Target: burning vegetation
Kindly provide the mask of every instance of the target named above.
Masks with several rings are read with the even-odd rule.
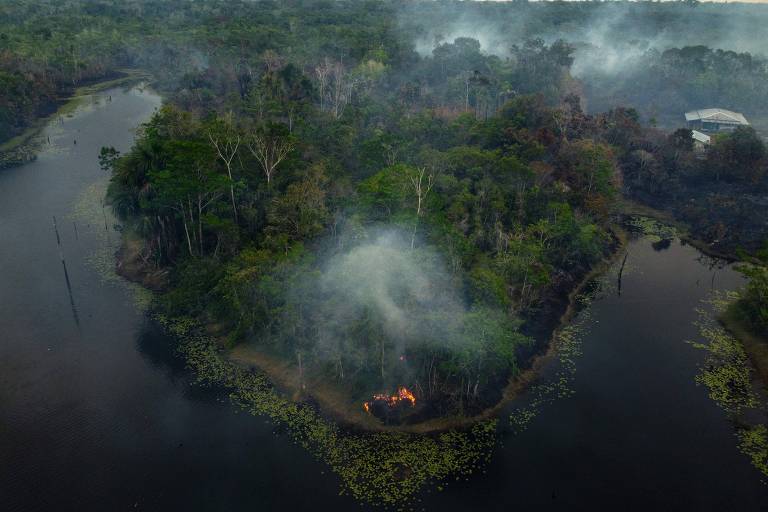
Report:
[[[395,394],[390,395],[383,393],[373,395],[372,400],[364,402],[362,407],[370,414],[375,414],[375,410],[384,410],[384,412],[388,412],[397,408],[408,402],[412,408],[416,406],[416,396],[404,386],[400,386]]]

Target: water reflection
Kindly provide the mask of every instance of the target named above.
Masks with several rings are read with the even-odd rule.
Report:
[[[188,378],[188,372],[184,361],[177,352],[171,337],[164,333],[162,327],[150,318],[145,318],[136,336],[136,348],[143,358],[156,369],[160,369],[172,382]]]
[[[670,239],[663,239],[652,243],[652,248],[656,251],[658,252],[666,250],[671,246],[672,240]]]
[[[216,403],[221,406],[234,407],[229,402],[226,389],[216,385],[200,385],[190,371],[183,357],[177,350],[177,341],[171,336],[148,314],[143,320],[140,328],[135,337],[137,350],[144,360],[154,368],[162,373],[172,384],[181,388],[185,397],[192,400],[209,404]]]

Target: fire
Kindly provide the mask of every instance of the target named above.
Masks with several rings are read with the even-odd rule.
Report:
[[[416,399],[412,392],[410,392],[406,387],[400,387],[398,390],[398,395],[400,400],[407,400],[411,402],[412,408],[416,403]]]
[[[393,408],[403,401],[409,401],[412,408],[416,403],[415,395],[405,387],[401,385],[395,394],[391,395],[383,394],[374,394],[372,400],[364,402],[363,406],[366,412],[371,413],[371,408],[375,402],[384,402],[388,407]]]

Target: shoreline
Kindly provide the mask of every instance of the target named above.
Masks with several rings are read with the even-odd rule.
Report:
[[[752,379],[768,391],[768,338],[759,336],[750,330],[739,317],[739,312],[735,310],[736,304],[734,303],[724,312],[717,316],[718,323],[739,342],[746,352],[755,372]],[[719,259],[729,263],[740,261],[734,254],[724,253],[711,248],[707,243],[691,235],[687,224],[674,218],[671,213],[653,208],[625,197],[622,202],[622,213],[626,215],[638,215],[645,216],[664,223],[669,224],[678,229],[680,240],[692,246],[707,256]]]
[[[760,336],[752,331],[744,322],[740,317],[740,312],[736,309],[738,302],[730,305],[724,312],[717,316],[718,321],[726,331],[732,335],[743,347],[752,365],[756,371],[753,379],[759,381],[765,390],[768,391],[768,338]]]
[[[610,254],[583,275],[563,300],[565,307],[554,322],[555,327],[546,336],[538,348],[525,360],[519,373],[508,378],[497,402],[472,416],[446,416],[431,418],[411,425],[385,425],[362,410],[358,412],[352,407],[339,407],[343,394],[336,389],[313,382],[311,386],[314,392],[303,394],[294,379],[274,372],[291,366],[290,362],[279,362],[276,366],[271,357],[254,349],[249,350],[247,360],[242,353],[248,348],[243,346],[228,349],[224,358],[244,369],[255,369],[264,373],[268,379],[287,395],[300,402],[303,395],[306,401],[317,403],[320,414],[333,420],[343,427],[350,429],[414,433],[435,433],[452,429],[466,429],[480,422],[498,417],[507,405],[527,390],[536,380],[557,353],[559,346],[557,342],[559,333],[569,324],[579,310],[578,297],[593,280],[606,272],[625,251],[628,234],[616,224],[611,229],[616,243]],[[346,402],[351,406],[360,404]]]
[[[144,80],[151,80],[151,75],[143,70],[135,69],[118,69],[101,79],[89,82],[77,87],[68,95],[61,96],[51,103],[46,110],[48,113],[36,118],[23,132],[0,143],[0,170],[17,166],[35,160],[40,141],[36,140],[46,125],[59,116],[66,115],[76,109],[83,98],[98,92],[114,87]]]
[[[213,338],[220,350],[219,357],[225,362],[243,370],[258,372],[264,375],[281,395],[296,403],[311,404],[320,415],[349,431],[395,432],[424,434],[456,429],[467,429],[480,422],[498,417],[509,403],[520,396],[533,384],[556,355],[559,349],[558,336],[579,311],[578,297],[593,280],[603,274],[624,254],[629,235],[618,222],[609,229],[614,239],[610,253],[577,280],[562,301],[563,307],[553,322],[554,328],[545,335],[531,354],[523,363],[520,372],[508,379],[497,402],[472,416],[445,416],[427,419],[418,423],[402,425],[387,425],[363,411],[358,402],[353,402],[335,386],[327,384],[324,379],[305,376],[303,385],[298,379],[293,363],[244,344],[226,349],[226,334],[212,324],[202,325],[203,331]],[[120,248],[115,255],[117,273],[125,279],[136,282],[153,291],[160,291],[167,286],[167,270],[150,271],[139,261],[136,247],[131,248],[130,235],[124,233]],[[709,248],[707,244],[690,236],[687,225],[676,220],[668,213],[628,200],[623,200],[618,209],[621,216],[637,215],[651,218],[675,228],[681,241],[690,245],[708,256],[733,262],[733,256],[723,254]],[[308,387],[313,392],[305,392]],[[735,336],[743,343],[741,337]]]
[[[684,243],[692,246],[707,256],[723,260],[730,263],[739,260],[734,254],[720,251],[711,247],[709,244],[691,234],[689,225],[682,221],[676,219],[672,213],[665,210],[661,210],[628,198],[622,197],[619,209],[622,215],[635,215],[649,218],[670,226],[675,228],[678,232],[679,239]]]
[[[593,280],[607,271],[624,252],[628,235],[619,225],[613,224],[610,231],[614,239],[610,254],[574,282],[573,286],[562,300],[564,306],[553,322],[554,328],[548,332],[524,363],[519,373],[508,378],[496,402],[473,416],[442,416],[407,425],[387,425],[363,411],[358,402],[352,402],[335,386],[326,385],[325,380],[305,376],[304,387],[299,381],[293,363],[242,344],[226,349],[226,334],[218,330],[213,323],[201,326],[216,342],[221,351],[219,356],[222,360],[243,370],[260,372],[268,379],[279,393],[296,403],[311,403],[320,415],[329,419],[344,429],[380,432],[435,433],[453,429],[468,429],[480,422],[498,417],[505,406],[518,397],[538,378],[544,368],[555,356],[559,347],[557,341],[559,333],[566,327],[579,310],[578,297]],[[117,273],[122,277],[155,291],[161,291],[165,286],[156,282],[153,276],[161,272],[167,278],[167,271],[150,272],[137,260],[138,252],[131,242],[131,236],[124,233],[120,248],[115,255]],[[313,389],[312,393],[303,391],[301,387]]]

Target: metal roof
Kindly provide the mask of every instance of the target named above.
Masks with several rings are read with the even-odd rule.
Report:
[[[711,137],[703,133],[696,130],[692,130],[692,138],[697,141],[701,142],[705,144],[709,144],[711,140]]]
[[[696,110],[685,113],[686,121],[694,121],[698,120],[712,122],[729,124],[750,125],[746,119],[742,114],[719,108],[711,108],[709,109],[704,109]]]

